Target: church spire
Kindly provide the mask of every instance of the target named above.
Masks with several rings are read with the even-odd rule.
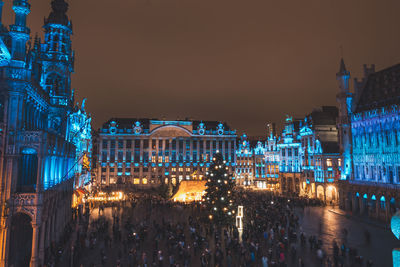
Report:
[[[339,73],[340,74],[346,74],[347,72],[345,64],[343,58],[341,58]]]
[[[10,25],[10,34],[12,38],[12,58],[15,60],[22,61],[25,59],[26,47],[26,43],[29,39],[30,29],[26,25],[27,16],[30,12],[30,5],[27,0],[13,0],[13,9],[15,13],[15,21],[13,25]]]
[[[71,27],[71,23],[66,13],[67,13],[68,9],[68,3],[65,2],[65,0],[53,0],[51,4],[52,10],[48,18],[46,19],[45,20],[45,24],[57,24],[67,26],[67,27]]]
[[[349,85],[350,73],[351,72],[347,71],[343,58],[341,58],[340,66],[339,71],[336,75],[337,80],[339,84],[339,88],[341,89],[341,92],[345,92],[348,93],[349,91]]]

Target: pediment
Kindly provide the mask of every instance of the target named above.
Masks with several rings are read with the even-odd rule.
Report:
[[[176,126],[164,126],[154,129],[150,135],[153,137],[190,137],[191,135],[191,133],[186,129]]]

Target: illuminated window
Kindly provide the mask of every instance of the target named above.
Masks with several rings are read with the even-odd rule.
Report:
[[[143,178],[142,180],[142,184],[147,184],[148,182],[146,178]]]
[[[341,159],[338,159],[338,166],[341,167],[342,163]]]
[[[179,181],[180,183],[183,179],[183,176],[181,174],[179,177]]]
[[[165,184],[168,184],[168,178],[165,178],[165,182],[164,180]]]
[[[153,155],[151,160],[153,163],[156,162],[156,157],[154,156]]]
[[[165,162],[168,163],[169,161],[169,156],[166,156],[165,158]]]
[[[159,156],[158,158],[158,162],[162,162],[162,156]]]
[[[176,168],[172,168],[172,172],[176,172]]]
[[[139,184],[140,183],[140,179],[136,178],[134,180],[134,184]]]
[[[175,185],[176,185],[176,178],[172,178],[172,184]]]
[[[326,163],[328,167],[332,167],[332,159],[328,159],[327,158]]]
[[[186,168],[186,172],[190,172],[192,170],[190,168]]]
[[[179,168],[179,172],[183,172],[183,168]]]

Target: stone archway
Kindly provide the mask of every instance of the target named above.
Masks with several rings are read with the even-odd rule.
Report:
[[[337,197],[337,190],[335,186],[331,185],[329,185],[326,189],[326,202],[328,203],[332,202],[336,202],[338,198]]]
[[[324,188],[322,185],[318,185],[317,188],[317,198],[321,200],[324,200],[325,197]]]
[[[32,246],[32,239],[33,231],[31,223],[32,222],[31,217],[24,213],[17,213],[12,216],[11,220],[10,233],[10,239],[9,256],[8,265],[16,267],[24,267],[29,266],[31,258]]]

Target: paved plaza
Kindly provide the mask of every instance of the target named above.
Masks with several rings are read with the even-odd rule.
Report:
[[[313,236],[322,241],[322,249],[325,254],[325,260],[322,266],[333,266],[333,241],[340,247],[344,242],[348,249],[353,248],[357,249],[357,253],[363,257],[364,267],[367,260],[371,259],[375,266],[392,267],[391,252],[394,247],[400,247],[400,243],[395,239],[391,232],[382,225],[356,220],[332,211],[332,207],[305,207],[304,209],[297,207],[294,212],[299,218],[299,226],[297,230],[297,240],[296,245],[297,251],[294,255],[287,249],[286,266],[298,266],[298,257],[301,256],[304,261],[305,266],[321,266],[316,254],[316,250],[311,250],[309,246],[308,237]],[[136,225],[143,223],[156,223],[160,224],[164,221],[184,226],[185,241],[191,246],[189,250],[191,254],[189,266],[201,266],[199,251],[195,254],[191,241],[189,228],[187,224],[189,216],[195,217],[197,211],[190,207],[174,206],[153,206],[145,202],[140,202],[132,207],[129,202],[121,209],[106,207],[103,212],[99,213],[99,208],[91,209],[89,220],[89,225],[101,218],[108,222],[106,233],[110,238],[109,242],[103,241],[104,237],[98,237],[93,244],[83,244],[77,260],[72,264],[70,251],[66,250],[59,266],[130,266],[129,249],[125,241],[129,234],[123,227],[127,220]],[[155,230],[149,226],[146,237],[139,249],[138,255],[141,260],[145,252],[148,260],[147,266],[160,266],[155,253],[160,249],[163,253],[163,266],[169,266],[168,250],[165,242],[156,243],[159,247],[155,248]],[[210,235],[208,246],[211,253],[215,248],[214,239]],[[232,255],[233,261],[232,266],[239,266],[239,255]],[[348,255],[343,260],[344,266],[359,266],[350,263]],[[302,231],[306,237],[306,244],[302,246],[299,236]],[[116,224],[120,230],[120,238],[112,231]],[[366,238],[366,232],[370,233],[370,242]],[[259,260],[256,264],[250,266],[262,266]],[[95,231],[89,226],[88,232]],[[180,260],[176,259],[177,266],[183,266],[178,264]],[[226,260],[221,266],[227,266]],[[223,252],[226,246],[222,243]],[[157,264],[152,262],[155,257]],[[283,266],[278,264],[274,266]]]

